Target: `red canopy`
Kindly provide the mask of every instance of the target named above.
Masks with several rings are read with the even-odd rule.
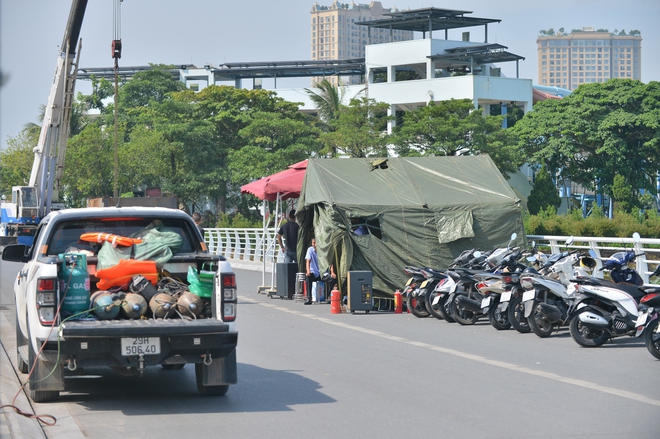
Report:
[[[299,197],[307,166],[307,159],[292,165],[285,170],[264,178],[252,182],[241,187],[241,193],[250,193],[263,200],[275,201],[279,192],[282,199],[296,198]]]

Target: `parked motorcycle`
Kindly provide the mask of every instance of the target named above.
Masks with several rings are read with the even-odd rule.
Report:
[[[481,304],[483,314],[487,314],[490,322],[493,327],[499,330],[509,329],[511,325],[508,314],[507,308],[512,289],[515,285],[519,285],[519,277],[522,271],[527,267],[518,262],[522,255],[522,251],[519,250],[506,255],[494,272],[501,274],[496,278],[485,279],[475,286],[484,297]],[[500,302],[503,295],[508,300],[505,302]]]
[[[420,285],[426,281],[421,268],[410,266],[404,267],[404,271],[409,277],[402,292],[402,296],[406,299],[406,308],[415,316],[419,318],[426,318],[430,315],[426,308],[424,297],[418,298]]]
[[[485,313],[482,306],[485,296],[477,287],[477,284],[484,281],[496,279],[501,279],[501,273],[494,273],[498,268],[504,259],[512,253],[519,249],[510,247],[518,236],[514,232],[507,247],[495,249],[487,255],[481,269],[479,270],[457,269],[453,271],[448,271],[447,274],[452,277],[461,288],[456,290],[448,298],[452,315],[455,321],[463,325],[469,325],[473,324],[482,316],[487,315],[488,306]]]
[[[425,296],[427,309],[430,314],[439,319],[443,319],[449,322],[454,322],[447,298],[451,293],[455,292],[457,285],[454,279],[445,272],[434,270],[429,270],[424,273],[428,279],[433,279],[429,286],[429,290]],[[448,270],[461,267],[464,268],[469,268],[483,263],[484,259],[481,252],[476,249],[464,250],[449,266]]]
[[[611,338],[623,336],[634,336],[637,332],[639,312],[638,304],[646,294],[645,288],[640,288],[644,282],[636,271],[627,266],[639,256],[633,251],[625,251],[616,253],[607,259],[603,259],[603,269],[610,270],[611,279],[616,283],[609,283],[602,281],[591,284],[587,278],[576,284],[577,293],[574,302],[569,311],[570,319],[569,327],[571,335],[578,344],[584,347],[599,347]],[[635,242],[639,242],[640,236],[636,232],[633,236]],[[651,286],[646,289],[652,290],[657,287]]]
[[[635,324],[637,326],[636,337],[643,337],[646,346],[649,351],[655,358],[660,359],[660,286],[650,287],[645,288],[645,295],[640,301],[640,312]],[[660,272],[660,265],[658,265],[655,271],[649,277],[659,276]]]
[[[524,306],[522,300],[522,296],[525,291],[520,284],[520,277],[527,273],[531,273],[538,274],[537,270],[547,261],[548,257],[544,253],[539,252],[534,241],[532,245],[532,255],[526,259],[532,266],[524,269],[520,276],[512,277],[512,282],[508,285],[509,289],[500,296],[500,307],[503,311],[506,310],[508,319],[512,327],[521,333],[530,333],[531,329],[524,312]]]
[[[596,261],[591,257],[577,251],[570,251],[566,250],[549,258],[541,269],[540,275],[526,275],[521,278],[521,284],[525,290],[522,299],[526,317],[531,331],[541,338],[550,336],[555,327],[559,327],[565,323],[568,316],[568,312],[574,297],[575,287],[570,281],[572,278],[589,276],[596,265]],[[566,245],[572,244],[572,239],[568,239]]]

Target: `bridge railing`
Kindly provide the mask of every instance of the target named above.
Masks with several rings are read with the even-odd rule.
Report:
[[[660,239],[653,239],[643,238],[636,245],[633,238],[583,237],[573,237],[572,245],[566,246],[565,244],[569,237],[565,236],[527,235],[528,243],[535,241],[539,247],[548,249],[547,253],[554,253],[567,248],[571,250],[581,249],[586,251],[593,250],[597,257],[606,257],[615,252],[627,250],[634,248],[637,254],[644,254],[636,258],[636,269],[646,284],[650,281],[648,277],[660,262]],[[266,263],[279,262],[284,262],[282,254],[278,251],[276,228],[263,229],[247,228],[206,228],[205,240],[210,251],[215,254],[220,254],[230,260],[237,260],[263,262],[265,257]],[[596,270],[594,274],[602,277],[602,271]],[[601,267],[599,261],[597,269]]]

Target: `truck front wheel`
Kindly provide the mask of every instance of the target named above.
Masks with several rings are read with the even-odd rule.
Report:
[[[20,373],[24,374],[28,374],[28,364],[23,358],[20,352],[20,348],[27,345],[28,343],[27,339],[23,335],[20,329],[19,322],[18,314],[16,314],[16,345],[17,363],[17,367]]]
[[[203,386],[203,364],[199,363],[195,363],[195,371],[197,387],[200,395],[205,396],[222,396],[226,394],[230,385],[228,385]]]

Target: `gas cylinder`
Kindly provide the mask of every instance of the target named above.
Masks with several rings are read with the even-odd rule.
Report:
[[[86,255],[81,253],[66,253],[58,255],[58,277],[60,284],[60,296],[62,300],[61,312],[63,316],[68,316],[88,310],[90,307],[90,280],[87,270]]]
[[[197,318],[203,310],[203,303],[201,298],[195,294],[189,292],[185,292],[178,298],[176,306],[178,311],[183,315],[194,318]]]
[[[402,313],[403,304],[402,299],[402,295],[401,290],[397,289],[394,294],[395,312],[396,313]]]
[[[138,319],[145,314],[148,308],[147,302],[144,297],[139,294],[135,293],[127,293],[121,307],[122,313],[123,316],[129,319]]]
[[[331,313],[334,314],[340,314],[341,312],[341,295],[339,290],[335,287],[331,292]]]
[[[121,308],[121,297],[116,293],[109,292],[109,291],[100,290],[95,292],[91,296],[91,307],[95,315],[99,317],[102,320],[110,320],[117,317]]]
[[[171,316],[174,312],[174,308],[176,304],[176,300],[170,295],[166,293],[159,293],[154,295],[149,302],[149,307],[153,314],[153,318],[167,318]]]

